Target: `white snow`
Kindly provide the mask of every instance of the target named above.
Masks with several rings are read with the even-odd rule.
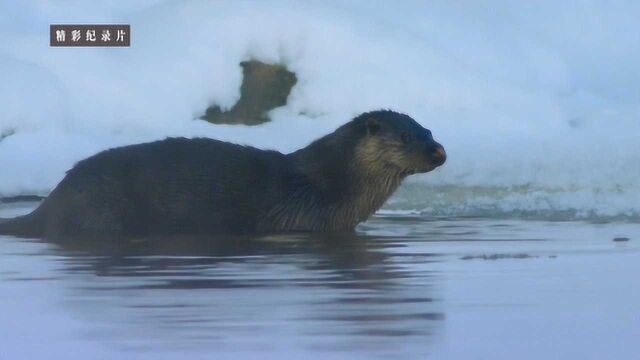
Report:
[[[411,182],[459,188],[497,188],[507,192],[519,185],[536,189],[535,196],[515,194],[506,206],[515,210],[555,208],[607,214],[640,214],[640,79],[640,44],[637,2],[460,2],[378,2],[362,1],[340,2],[145,1],[67,2],[22,1],[0,3],[0,133],[16,132],[0,142],[0,195],[48,193],[76,161],[110,147],[173,136],[205,136],[286,151],[297,149],[367,109],[390,108],[408,113],[431,130],[450,155],[447,165],[434,173],[412,178]],[[285,63],[299,78],[286,106],[270,113],[274,122],[254,127],[212,125],[196,119],[212,102],[229,108],[238,99],[242,73],[238,63],[249,58]],[[131,23],[131,48],[49,48],[48,25],[58,23]],[[481,200],[504,208],[498,195]],[[427,202],[413,207],[419,210],[429,207]],[[472,206],[478,199],[472,197],[464,199]]]

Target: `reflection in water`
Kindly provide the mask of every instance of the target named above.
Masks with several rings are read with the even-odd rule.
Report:
[[[429,219],[401,216],[378,216],[358,227],[358,233],[318,236],[293,234],[254,238],[171,237],[125,243],[87,241],[59,244],[0,236],[0,358],[192,359],[337,358],[451,358],[636,358],[640,294],[636,285],[640,264],[640,223],[591,224],[578,222],[542,222],[496,219]],[[618,236],[630,239],[624,242],[611,241]]]
[[[87,336],[109,339],[122,348],[148,351],[152,348],[229,351],[234,352],[298,348],[302,351],[373,352],[381,356],[389,352],[396,354],[428,350],[429,336],[437,331],[444,317],[434,298],[434,273],[411,268],[411,263],[418,262],[424,265],[434,261],[434,255],[387,251],[403,247],[397,239],[353,234],[321,235],[289,234],[256,238],[234,237],[196,237],[182,236],[155,238],[124,244],[82,241],[57,245],[54,251],[61,261],[68,294],[65,301],[76,314],[100,325],[100,330]]]

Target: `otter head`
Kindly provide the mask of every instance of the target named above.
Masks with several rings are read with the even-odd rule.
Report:
[[[435,141],[432,136],[431,131],[423,127],[409,116],[391,111],[375,111],[360,115],[354,121],[363,135],[356,149],[356,156],[361,166],[368,166],[375,170],[392,171],[404,176],[412,174],[428,172],[443,164],[446,159],[446,154],[442,145]]]

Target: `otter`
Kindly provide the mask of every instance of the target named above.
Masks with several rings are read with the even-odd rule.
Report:
[[[29,215],[0,221],[0,233],[26,237],[60,238],[65,237],[140,237],[167,234],[259,234],[281,232],[349,232],[380,208],[408,175],[431,171],[445,162],[446,156],[443,146],[434,140],[430,131],[424,128],[408,115],[388,110],[380,110],[361,114],[329,134],[314,141],[306,147],[288,154],[229,143],[207,138],[172,138],[106,150],[77,163],[44,201]]]

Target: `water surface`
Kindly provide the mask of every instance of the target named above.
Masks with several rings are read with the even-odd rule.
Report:
[[[124,245],[93,243],[54,244],[39,240],[0,236],[0,358],[155,359],[200,358],[421,358],[530,358],[633,359],[640,351],[640,244],[640,224],[537,221],[380,215],[361,225],[355,235],[281,235],[257,238],[160,238]],[[22,212],[33,204],[16,204],[2,208],[1,217]],[[628,241],[612,241],[617,237]]]

